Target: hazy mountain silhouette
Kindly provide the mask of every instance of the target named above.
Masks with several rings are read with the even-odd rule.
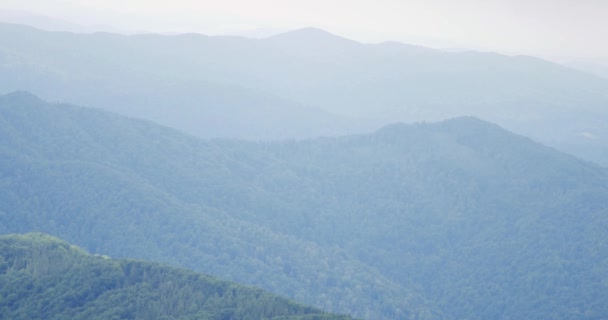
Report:
[[[192,35],[163,36],[155,35],[124,36],[113,34],[79,34],[44,32],[30,28],[4,24],[0,28],[0,56],[1,66],[0,91],[29,90],[53,101],[70,101],[156,121],[204,137],[237,137],[254,139],[310,137],[360,132],[390,121],[427,121],[470,115],[494,122],[565,151],[606,164],[608,151],[607,125],[608,80],[586,74],[535,58],[474,52],[447,52],[393,43],[361,44],[311,27],[259,40],[236,37],[212,37]]]

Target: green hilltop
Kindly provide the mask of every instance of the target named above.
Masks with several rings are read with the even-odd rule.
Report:
[[[5,319],[164,319],[222,320],[227,319],[252,320],[347,320],[351,317],[326,314],[317,309],[301,305],[273,295],[260,289],[240,285],[183,269],[172,268],[155,263],[134,260],[112,259],[106,256],[91,255],[79,248],[52,236],[39,233],[29,233],[22,235],[15,234],[0,236],[0,315]]]

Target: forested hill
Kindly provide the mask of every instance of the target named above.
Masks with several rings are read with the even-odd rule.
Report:
[[[293,235],[270,229],[262,215],[259,221],[243,219],[275,198],[271,193],[258,188],[252,180],[267,154],[263,143],[258,152],[250,153],[251,147],[258,148],[257,144],[221,141],[203,141],[151,123],[130,119],[100,111],[68,105],[48,104],[25,91],[0,97],[0,233],[22,233],[37,231],[52,234],[93,252],[122,257],[159,261],[196,270],[231,280],[261,287],[275,293],[324,309],[371,319],[406,318],[417,312],[431,312],[421,297],[394,283],[377,271],[336,246],[323,246]],[[260,196],[260,202],[249,210],[241,209]]]
[[[253,320],[269,319],[278,320],[347,320],[351,317],[326,314],[315,308],[304,306],[276,296],[262,290],[233,283],[185,270],[167,267],[154,263],[140,261],[112,259],[106,256],[91,255],[79,248],[53,237],[37,232],[23,235],[0,235],[0,315],[2,319],[24,320],[42,319],[46,320],[57,319],[173,319],[222,320],[226,319]]]
[[[24,92],[0,97],[0,233],[45,232],[65,239],[91,252],[160,261],[251,284],[314,306],[367,319],[595,319],[608,313],[608,285],[604,279],[608,271],[608,172],[602,168],[544,146],[475,118],[459,118],[434,124],[392,125],[370,134],[335,138],[267,143],[197,139],[154,124],[74,106],[48,104]]]

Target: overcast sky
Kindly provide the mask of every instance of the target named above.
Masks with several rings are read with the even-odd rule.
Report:
[[[57,18],[84,25],[108,25],[124,30],[141,30],[157,32],[198,32],[213,35],[263,28],[267,29],[286,30],[312,26],[364,42],[378,42],[388,40],[404,41],[433,46],[481,49],[506,53],[534,55],[549,58],[569,58],[608,59],[608,0],[249,0],[15,0],[0,0],[0,9],[19,10]]]

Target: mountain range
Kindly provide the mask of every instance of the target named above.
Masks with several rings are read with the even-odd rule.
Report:
[[[370,133],[339,137],[267,142],[219,139],[203,140],[151,122],[132,119],[99,110],[45,102],[26,92],[0,96],[0,233],[43,232],[62,238],[92,253],[157,261],[260,287],[280,295],[326,310],[370,319],[596,319],[606,314],[608,263],[608,170],[473,117],[461,117],[436,123],[392,124]]]
[[[0,24],[0,93],[26,89],[50,101],[69,101],[80,105],[101,108],[129,116],[147,119],[205,138],[236,138],[254,140],[270,140],[342,135],[367,132],[390,122],[436,121],[461,116],[472,116],[498,124],[514,132],[528,136],[558,149],[604,165],[608,164],[608,80],[535,58],[478,52],[447,52],[393,42],[364,44],[311,28],[294,31],[263,39],[252,39],[230,36],[211,37],[198,34],[168,35],[123,35],[107,33],[82,34],[44,31],[18,25]]]

